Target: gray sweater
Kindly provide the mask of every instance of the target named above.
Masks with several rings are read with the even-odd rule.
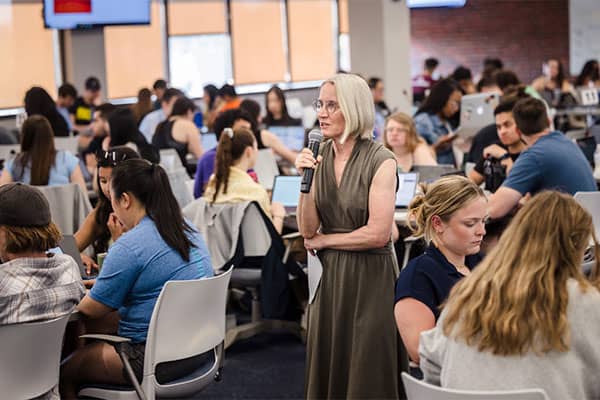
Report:
[[[550,399],[565,400],[600,399],[600,297],[600,293],[591,287],[584,294],[575,280],[568,280],[567,285],[569,297],[567,312],[571,337],[569,351],[560,353],[554,351],[538,356],[531,352],[521,356],[498,356],[488,352],[479,352],[475,346],[467,346],[464,341],[451,339],[444,335],[440,324],[445,317],[443,312],[434,329],[421,333],[419,346],[420,366],[424,374],[425,381],[447,388],[473,390],[508,390],[538,388],[544,389]]]

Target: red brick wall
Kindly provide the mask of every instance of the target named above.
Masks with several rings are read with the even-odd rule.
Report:
[[[559,58],[567,71],[569,64],[569,11],[568,0],[468,0],[464,8],[432,8],[411,10],[411,66],[413,75],[421,71],[423,60],[431,56],[438,58],[440,62],[439,71],[444,75],[451,73],[457,65],[466,65],[476,75],[482,71],[482,62],[485,57],[498,57],[502,59],[506,68],[514,70],[523,82],[528,82],[540,75],[542,62],[549,58]]]

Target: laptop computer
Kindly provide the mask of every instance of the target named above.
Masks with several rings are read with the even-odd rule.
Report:
[[[463,138],[470,138],[476,135],[482,128],[495,122],[494,111],[495,107],[499,104],[500,95],[496,93],[477,93],[479,94],[466,95],[461,98],[460,121],[460,126],[456,129],[456,133]]]
[[[419,173],[412,172],[406,173],[398,172],[398,190],[396,194],[395,208],[398,210],[407,209],[409,205],[415,194],[416,190],[419,180]]]
[[[298,205],[302,176],[287,176],[279,175],[274,178],[271,202],[279,202],[284,206],[287,215],[291,215],[295,214]]]
[[[95,279],[96,275],[87,275],[86,268],[81,258],[81,256],[74,237],[73,235],[64,235],[62,239],[59,244],[59,248],[61,252],[70,256],[74,259],[78,266],[81,276],[83,280]],[[50,252],[58,252],[52,250]]]
[[[427,166],[423,165],[417,165],[413,166],[412,170],[419,173],[419,182],[423,182],[430,183],[438,179],[442,176],[461,173],[454,165],[446,164],[440,165]]]
[[[276,135],[283,143],[286,147],[294,151],[299,151],[303,149],[305,144],[305,136],[306,134],[304,128],[301,126],[271,126],[268,130]]]

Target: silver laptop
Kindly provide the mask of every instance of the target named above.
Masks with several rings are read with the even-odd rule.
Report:
[[[419,173],[412,172],[406,173],[398,172],[398,189],[396,195],[395,207],[397,211],[403,210],[407,209],[409,205],[415,194],[416,190],[419,180]]]
[[[284,206],[287,215],[294,215],[298,205],[302,176],[287,176],[279,175],[274,178],[274,181],[272,193],[272,202],[279,202]]]
[[[461,137],[466,138],[470,138],[474,136],[483,128],[495,122],[494,110],[499,103],[500,95],[496,93],[477,93],[479,94],[466,95],[461,98],[460,121],[460,125],[455,132]]]
[[[419,173],[419,182],[423,182],[430,183],[438,179],[442,176],[454,174],[464,174],[453,165],[447,164],[440,165],[429,166],[421,165],[417,165],[413,166],[412,171]]]
[[[92,279],[96,277],[96,275],[88,275],[86,271],[85,265],[84,265],[74,237],[73,235],[64,235],[62,239],[59,244],[59,248],[61,252],[70,256],[74,259],[78,266],[80,271],[81,277],[84,280]],[[57,253],[56,249],[49,251]]]
[[[305,138],[305,129],[301,126],[271,126],[268,130],[276,135],[283,143],[286,147],[294,151],[299,151],[304,148]]]

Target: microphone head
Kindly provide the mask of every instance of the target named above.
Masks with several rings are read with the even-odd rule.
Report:
[[[323,137],[323,136],[320,130],[318,129],[312,129],[308,135],[308,140],[309,142],[313,141],[321,143],[320,142],[322,141]]]

